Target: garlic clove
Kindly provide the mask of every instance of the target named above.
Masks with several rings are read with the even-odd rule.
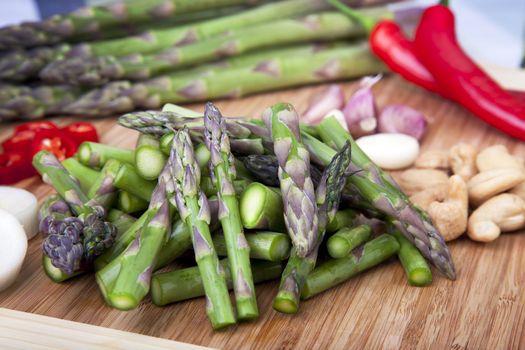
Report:
[[[420,140],[425,133],[427,126],[426,120],[422,113],[410,107],[402,105],[389,105],[384,108],[378,118],[378,131],[384,133],[400,133],[408,135]]]
[[[325,90],[316,96],[305,112],[302,117],[302,121],[303,121],[309,124],[316,124],[322,120],[324,116],[328,113],[333,110],[338,110],[342,108],[344,104],[344,92],[341,86],[337,84],[332,84]]]
[[[374,134],[377,128],[377,107],[374,96],[372,92],[372,87],[381,79],[381,75],[373,77],[366,77],[361,80],[359,88],[351,97],[343,109],[343,113],[347,122],[349,131],[354,138]]]

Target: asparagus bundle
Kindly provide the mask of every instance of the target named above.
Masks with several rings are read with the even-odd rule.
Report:
[[[363,28],[344,15],[337,12],[327,12],[294,19],[285,19],[249,27],[229,30],[226,35],[222,35],[179,47],[171,47],[165,50],[144,55],[138,53],[120,58],[112,56],[78,57],[53,62],[41,71],[40,76],[44,81],[55,83],[63,83],[79,85],[101,85],[110,81],[123,80],[144,80],[180,68],[211,61],[218,58],[232,56],[255,50],[272,46],[285,45],[310,42],[316,40],[330,40],[357,37],[363,35]]]
[[[208,9],[225,7],[235,5],[253,3],[253,0],[169,0],[150,0],[146,1],[138,0],[124,0],[110,5],[91,7],[85,7],[65,15],[54,16],[43,22],[29,22],[6,27],[0,29],[0,49],[4,50],[17,47],[28,47],[53,44],[61,41],[70,39],[76,36],[88,33],[97,33],[109,28],[129,23],[129,24],[165,18],[178,14],[190,13]]]

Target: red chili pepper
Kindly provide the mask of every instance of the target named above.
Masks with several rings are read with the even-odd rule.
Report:
[[[5,185],[14,183],[26,178],[36,175],[36,171],[34,169],[31,164],[31,157],[27,153],[23,152],[15,151],[10,152],[0,153],[0,184]]]
[[[9,138],[2,143],[2,147],[4,151],[20,151],[29,152],[31,145],[37,131],[31,130],[22,130]]]
[[[46,121],[37,121],[33,122],[29,122],[21,124],[15,127],[14,133],[16,134],[23,131],[28,130],[37,131],[49,129],[58,129],[57,125],[52,122]]]
[[[42,150],[46,150],[52,153],[61,161],[74,155],[77,149],[77,144],[68,136],[60,129],[54,130],[43,130],[37,133],[32,143],[31,154],[33,155]]]
[[[82,122],[75,122],[77,123],[72,123],[62,128],[65,134],[72,138],[77,144],[87,141],[98,142],[99,140],[96,128],[90,123]]]
[[[436,80],[443,89],[447,90],[454,99],[483,120],[510,135],[525,141],[525,105],[502,88],[491,78],[462,50],[457,41],[454,28],[454,16],[448,7],[441,5],[435,5],[425,10],[417,30],[414,45],[417,54],[420,59],[429,69]]]

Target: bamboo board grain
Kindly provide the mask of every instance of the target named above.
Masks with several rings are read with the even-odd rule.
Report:
[[[478,244],[463,238],[449,244],[458,272],[458,280],[452,283],[436,273],[431,287],[419,288],[407,286],[401,266],[393,260],[301,304],[300,312],[294,316],[283,315],[272,311],[271,304],[278,282],[270,282],[256,286],[261,315],[257,321],[241,324],[220,332],[213,332],[206,318],[204,300],[198,299],[160,308],[145,300],[138,309],[127,312],[113,310],[104,304],[92,276],[86,276],[61,284],[55,284],[46,278],[40,267],[40,237],[31,241],[22,274],[13,287],[0,294],[0,307],[23,311],[184,342],[224,349],[442,349],[525,349],[525,233],[506,234],[492,244]],[[375,89],[380,107],[392,103],[404,103],[421,111],[429,118],[430,126],[422,145],[423,149],[447,149],[461,140],[480,147],[503,142],[515,154],[525,157],[525,144],[511,139],[487,126],[456,105],[412,86],[395,77],[387,77]],[[279,101],[292,102],[300,112],[305,109],[308,102],[323,87],[317,86],[259,95],[236,101],[219,101],[218,105],[226,115],[259,115],[264,108]],[[134,146],[137,134],[115,125],[115,119],[95,120],[104,142],[127,147]],[[41,199],[53,191],[36,178],[23,181],[18,185],[30,190]],[[355,82],[343,84],[348,95],[357,87]],[[0,139],[9,133],[12,126],[1,126]]]

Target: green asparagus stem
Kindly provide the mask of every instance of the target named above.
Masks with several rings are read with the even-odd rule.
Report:
[[[170,236],[169,236],[168,240],[162,248],[157,258],[154,271],[167,265],[172,262],[177,258],[187,251],[192,247],[191,233],[188,228],[188,227],[184,221],[179,219],[175,221],[172,227]]]
[[[329,238],[327,242],[327,247],[329,254],[332,258],[342,258],[346,257],[356,248],[367,241],[371,235],[371,230],[370,226],[366,225],[362,225],[352,228],[344,228],[338,231]]]
[[[56,283],[60,283],[72,278],[84,272],[83,270],[77,270],[71,274],[66,273],[57,267],[53,266],[52,261],[48,256],[44,255],[42,257],[42,263],[43,269],[46,274],[52,281]]]
[[[160,141],[154,136],[146,134],[140,134],[135,151],[135,166],[138,174],[147,180],[156,180],[159,176],[167,160],[167,156],[160,150]]]
[[[107,219],[117,228],[118,233],[116,239],[118,240],[120,236],[128,230],[137,220],[136,218],[121,211],[116,209],[111,209],[108,213]]]
[[[210,168],[210,177],[215,185],[220,203],[219,210],[219,219],[223,229],[233,282],[238,318],[242,320],[252,319],[259,316],[252,274],[250,264],[250,248],[245,237],[239,211],[239,206],[233,182],[236,177],[236,170],[233,156],[231,152],[229,139],[227,135],[224,120],[219,110],[211,103],[207,103],[205,107],[204,119],[205,127],[205,141],[211,156],[209,164]]]
[[[185,222],[192,235],[192,240],[196,261],[202,277],[207,298],[207,313],[214,329],[222,328],[235,323],[235,318],[229,297],[223,269],[219,265],[217,254],[213,246],[209,227],[210,221],[210,213],[207,199],[204,194],[199,188],[200,176],[200,169],[196,161],[192,143],[188,131],[184,129],[176,132],[173,142],[168,165],[171,175],[168,190],[173,196],[169,199],[174,201],[181,218]]]
[[[437,269],[450,279],[455,279],[455,270],[450,253],[443,238],[433,224],[427,213],[413,205],[399,188],[392,178],[373,163],[359,147],[348,133],[341,126],[335,118],[331,117],[324,119],[318,126],[319,132],[323,140],[332,140],[338,148],[344,143],[350,141],[354,150],[352,159],[353,169],[357,173],[349,179],[359,193],[377,208],[387,215],[393,218],[393,223],[418,249],[421,253],[435,265]],[[330,154],[329,149],[323,144],[311,139],[311,145],[310,150],[324,148],[323,154]]]
[[[158,306],[161,306],[205,295],[203,282],[197,266],[184,269],[176,270],[171,272],[155,274],[152,278],[152,285],[151,294],[153,303]],[[278,278],[282,271],[282,266],[280,262],[257,261],[252,261],[253,276],[255,283],[258,283]],[[232,278],[229,265],[226,259],[220,262],[226,277],[228,288],[232,289]]]
[[[349,174],[348,169],[351,157],[351,153],[350,144],[346,144],[337,155],[336,154],[325,170],[316,191],[316,202],[318,209],[319,221],[315,247],[306,257],[302,257],[297,254],[295,247],[292,250],[290,258],[281,278],[281,282],[278,293],[274,300],[273,307],[277,311],[290,314],[298,311],[301,292],[307,277],[314,268],[316,264],[319,246],[323,240],[327,224],[335,215],[339,205],[342,190]]]
[[[27,22],[22,24],[5,27],[0,30],[1,35],[0,44],[0,49],[8,49],[18,47],[28,47],[53,44],[72,38],[80,34],[97,33],[108,28],[117,27],[127,24],[135,24],[141,22],[169,18],[170,16],[229,6],[240,5],[250,3],[245,0],[222,0],[218,1],[206,0],[171,0],[167,1],[159,0],[142,1],[134,0],[129,0],[115,4],[82,8],[67,14],[54,16],[43,22]]]
[[[413,244],[404,237],[398,230],[395,229],[390,232],[397,240],[400,246],[398,253],[398,257],[405,271],[409,283],[414,286],[425,286],[431,284],[432,280],[432,274],[428,265],[425,259]]]
[[[250,258],[271,261],[283,261],[289,257],[291,244],[289,237],[283,233],[264,231],[252,232],[246,234],[246,239],[250,249]],[[213,235],[213,244],[219,256],[227,256],[227,251],[226,242],[224,236],[220,234]]]
[[[79,181],[81,189],[84,193],[88,193],[91,187],[93,186],[95,179],[97,179],[100,173],[97,171],[81,163],[74,157],[71,157],[64,160],[62,164],[67,171],[75,178]]]
[[[120,168],[121,163],[116,160],[109,160],[105,164],[100,173],[95,179],[93,184],[87,194],[88,198],[89,198],[103,207],[107,210],[113,205],[117,197],[118,190],[115,186],[114,181],[117,174]]]
[[[151,197],[156,184],[156,181],[150,181],[146,180],[139,176],[134,167],[130,164],[122,163],[120,168],[115,178],[114,182],[116,187],[140,198],[146,201],[149,201]]]
[[[279,165],[279,177],[283,203],[285,223],[297,255],[304,257],[313,250],[317,243],[318,229],[318,215],[313,182],[310,176],[310,159],[309,154],[302,144],[299,132],[299,118],[293,107],[289,104],[281,103],[268,108],[263,114],[263,118],[271,132],[274,145],[274,151],[277,157]]]
[[[311,272],[307,278],[301,294],[301,299],[308,299],[351,278],[357,274],[370,268],[388,259],[398,252],[399,248],[399,244],[394,237],[387,235],[382,235],[356,249],[347,257],[339,259],[330,260],[322,264]]]
[[[333,233],[338,231],[343,228],[353,227],[357,214],[354,210],[350,209],[344,209],[346,210],[341,210],[337,212],[332,220],[328,224],[326,229],[327,233]]]
[[[278,189],[269,187],[259,183],[255,182],[250,184],[242,194],[240,200],[240,213],[243,226],[247,229],[262,229],[274,231],[284,231],[285,227],[283,213],[283,203],[282,198]]]
[[[149,202],[128,192],[124,191],[119,191],[116,202],[116,207],[125,213],[130,214],[140,212],[147,209],[149,204]]]
[[[129,310],[137,307],[140,302],[149,291],[151,277],[155,264],[155,260],[160,250],[167,239],[171,225],[170,222],[170,213],[166,190],[166,182],[168,179],[168,166],[160,177],[151,199],[150,208],[158,208],[155,214],[147,219],[147,223],[137,235],[133,241],[118,258],[120,265],[120,269],[112,287],[107,294],[112,306],[121,310]]]
[[[84,142],[79,147],[77,152],[78,160],[83,164],[92,168],[102,168],[108,160],[113,159],[125,163],[134,164],[134,152],[131,150],[123,149],[105,144],[90,142]]]

